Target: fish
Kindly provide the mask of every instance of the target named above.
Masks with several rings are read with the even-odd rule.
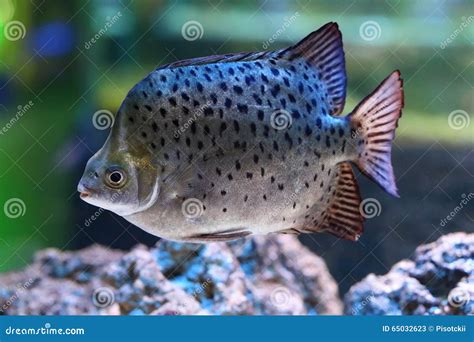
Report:
[[[403,84],[399,70],[394,71],[347,115],[343,115],[347,86],[347,79],[342,37],[337,23],[329,22],[293,46],[280,50],[205,56],[179,61],[158,67],[130,90],[118,110],[109,135],[102,148],[88,161],[78,187],[80,198],[89,203],[113,212],[149,233],[168,240],[202,243],[233,240],[251,235],[280,233],[291,234],[326,232],[341,238],[355,241],[362,235],[365,215],[361,210],[362,201],[353,165],[388,193],[398,198],[398,192],[391,160],[391,147],[404,103]]]

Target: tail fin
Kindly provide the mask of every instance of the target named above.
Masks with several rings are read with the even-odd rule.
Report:
[[[397,69],[389,76],[367,97],[355,108],[350,117],[352,129],[356,131],[358,142],[357,153],[358,151],[358,157],[356,162],[361,171],[373,180],[391,195],[398,197],[398,194],[391,162],[391,149],[396,127],[397,127],[403,105],[403,83],[400,77],[400,73]]]

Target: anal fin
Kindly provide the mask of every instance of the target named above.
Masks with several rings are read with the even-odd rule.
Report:
[[[360,212],[360,208],[361,199],[357,182],[351,166],[350,162],[343,162],[338,165],[338,169],[334,181],[336,189],[331,201],[323,216],[322,224],[318,227],[318,231],[327,232],[338,237],[355,241],[359,238],[363,231],[363,224],[364,218]]]

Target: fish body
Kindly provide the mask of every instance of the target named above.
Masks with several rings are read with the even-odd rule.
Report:
[[[390,159],[390,147],[403,103],[402,86],[398,71],[393,73],[348,116],[340,116],[344,105],[346,89],[346,77],[341,35],[336,24],[328,23],[291,48],[276,51],[213,56],[177,62],[157,69],[140,82],[130,91],[119,110],[109,137],[103,148],[89,161],[78,188],[84,200],[115,212],[149,233],[171,240],[200,242],[229,240],[253,234],[329,232],[338,236],[354,240],[361,235],[364,218],[359,209],[361,199],[351,165],[351,161],[388,192],[397,195]]]

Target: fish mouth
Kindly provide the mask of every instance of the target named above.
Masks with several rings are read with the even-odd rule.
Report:
[[[80,194],[80,198],[83,199],[84,199],[88,198],[92,196],[92,190],[88,188],[82,184],[80,183],[78,186],[77,190]]]
[[[80,192],[80,198],[83,199],[87,198],[87,197],[91,196],[91,193],[89,192]]]

